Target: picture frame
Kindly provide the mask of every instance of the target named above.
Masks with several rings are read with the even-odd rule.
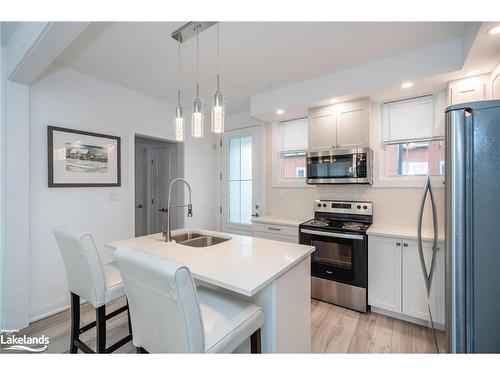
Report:
[[[48,150],[48,187],[114,187],[121,186],[121,137],[53,126],[47,126]]]

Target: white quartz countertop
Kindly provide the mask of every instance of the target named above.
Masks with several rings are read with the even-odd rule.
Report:
[[[252,222],[255,223],[271,224],[278,225],[294,227],[297,227],[302,223],[311,219],[312,218],[298,219],[288,219],[270,215],[264,215],[266,216],[262,216],[255,218],[252,219]]]
[[[110,243],[105,246],[112,249],[123,247],[133,248],[163,256],[181,263],[189,267],[194,279],[233,291],[250,297],[295,266],[310,255],[314,250],[314,246],[309,246],[232,234],[192,228],[187,230],[222,237],[229,238],[231,240],[208,247],[191,247],[175,243],[166,243],[160,233],[152,235],[122,240]],[[184,232],[188,229],[172,230],[172,235]]]
[[[399,238],[416,239],[417,237],[417,227],[409,226],[387,225],[373,223],[367,231],[367,235],[375,235],[391,237]],[[433,241],[433,231],[428,229],[422,228],[422,239],[424,240]],[[444,241],[445,236],[443,232],[438,232],[438,241]]]

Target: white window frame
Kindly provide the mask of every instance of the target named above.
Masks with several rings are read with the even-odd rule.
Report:
[[[308,185],[305,178],[289,179],[284,179],[281,174],[282,170],[282,159],[280,155],[281,152],[279,134],[279,128],[280,122],[274,122],[271,124],[272,128],[272,187],[285,188],[314,188],[316,185]],[[307,149],[304,150],[307,152]]]
[[[389,176],[385,174],[386,159],[385,144],[382,140],[383,115],[382,108],[384,102],[373,103],[372,110],[371,133],[371,147],[373,151],[373,182],[372,187],[377,188],[382,188],[389,187],[400,188],[404,187],[411,188],[421,188],[424,186],[426,175],[420,175],[394,176]],[[435,127],[442,130],[435,130],[439,133],[443,132],[445,117],[444,111],[447,105],[448,99],[446,89],[432,94],[434,98]],[[433,188],[444,188],[444,176],[432,176]]]

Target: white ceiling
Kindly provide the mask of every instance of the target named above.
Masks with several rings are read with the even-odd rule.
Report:
[[[220,24],[221,89],[227,98],[228,113],[236,112],[250,108],[250,96],[263,91],[335,72],[350,67],[418,48],[461,37],[467,24],[463,22],[407,22],[377,23],[333,22],[315,23],[297,22],[277,23],[236,22]],[[177,42],[170,37],[171,32],[184,23],[144,23],[121,22],[117,23],[91,23],[57,59],[56,63],[172,103],[176,102],[177,72]],[[215,88],[216,60],[216,27],[212,27],[200,34],[200,89],[205,105],[209,105]],[[190,109],[194,93],[196,76],[195,54],[196,38],[182,44],[182,88],[184,105]]]

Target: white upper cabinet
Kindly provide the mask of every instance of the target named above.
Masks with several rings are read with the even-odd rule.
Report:
[[[331,149],[336,147],[336,113],[331,114],[322,114],[314,115],[309,117],[309,150],[319,151]]]
[[[484,100],[488,98],[486,93],[486,89],[488,84],[489,75],[483,75],[450,82],[449,87],[449,104],[451,105],[475,101]]]
[[[320,151],[334,149],[345,149],[369,146],[369,126],[370,104],[370,100],[360,100],[319,108],[309,110],[309,151]]]
[[[369,144],[369,115],[370,113],[369,100],[359,101],[337,104],[337,143],[339,148],[352,148],[368,146]]]

